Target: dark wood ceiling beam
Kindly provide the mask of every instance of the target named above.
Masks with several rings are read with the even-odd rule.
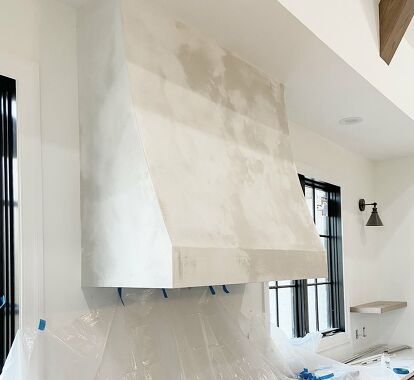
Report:
[[[381,0],[379,4],[380,32],[380,55],[384,61],[389,65],[407,29],[414,14],[414,0]]]

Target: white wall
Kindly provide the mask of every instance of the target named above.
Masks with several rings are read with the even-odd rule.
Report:
[[[44,273],[44,312],[45,318],[58,323],[62,320],[69,320],[89,311],[94,304],[109,303],[117,299],[116,289],[81,289],[81,280],[80,179],[78,92],[76,17],[76,10],[59,1],[51,0],[39,0],[39,38],[38,42],[39,50],[41,112],[42,137],[43,199]]]
[[[377,196],[380,215],[384,224],[379,241],[378,250],[380,282],[378,284],[383,299],[390,300],[400,300],[408,302],[408,308],[384,314],[382,318],[384,338],[394,344],[405,344],[414,345],[414,330],[413,326],[414,304],[414,293],[411,278],[414,265],[414,157],[410,157],[381,162],[376,165]]]
[[[369,200],[373,200],[374,188],[374,164],[360,155],[347,150],[303,127],[290,123],[291,139],[294,158],[299,172],[312,178],[341,186],[343,241],[344,273],[347,328],[349,335],[348,340],[338,339],[333,339],[333,343],[343,343],[325,353],[334,357],[344,357],[353,350],[359,350],[366,346],[376,343],[378,330],[380,326],[379,319],[349,313],[349,306],[371,301],[378,299],[379,295],[378,281],[379,276],[376,264],[378,257],[375,247],[378,231],[364,226],[369,213],[362,215],[358,208],[358,200],[363,197]],[[361,331],[365,325],[368,338],[356,340],[354,336],[354,331],[357,327]]]
[[[53,0],[41,0],[40,5],[40,36],[39,45],[40,67],[42,139],[44,232],[44,273],[45,317],[50,320],[69,319],[88,311],[91,300],[108,292],[84,291],[80,285],[81,250],[80,233],[80,177],[77,61],[76,14],[75,10],[60,2]],[[108,291],[114,296],[116,291]]]
[[[79,148],[77,90],[76,29],[76,16],[74,11],[67,6],[52,0],[43,0],[40,5],[40,38],[39,45],[40,51],[41,105],[43,172],[44,226],[44,264],[45,310],[46,318],[55,313],[68,312],[75,313],[84,306],[83,297],[80,287],[80,246],[79,167]]]
[[[1,49],[0,54],[10,54],[23,60],[36,61],[37,63],[39,56],[39,31],[38,27],[39,23],[39,0],[18,0],[14,1],[0,0],[0,27],[1,31],[0,36]]]

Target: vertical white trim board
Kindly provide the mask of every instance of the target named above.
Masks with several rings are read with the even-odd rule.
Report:
[[[44,312],[43,261],[43,210],[42,175],[41,129],[40,116],[40,100],[39,67],[37,63],[22,60],[18,58],[6,55],[0,54],[0,74],[15,79],[17,86],[17,148],[19,192],[17,217],[19,222],[16,241],[16,277],[20,280],[17,285],[20,290],[18,297],[20,314],[19,323],[21,328],[33,327]]]

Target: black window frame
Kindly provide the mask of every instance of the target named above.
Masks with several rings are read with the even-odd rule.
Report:
[[[328,197],[328,216],[329,220],[328,235],[319,235],[328,240],[327,249],[327,253],[328,277],[327,281],[319,281],[314,278],[314,283],[310,283],[305,279],[301,279],[293,281],[289,284],[284,283],[280,284],[276,281],[268,287],[275,290],[276,304],[276,323],[279,327],[279,289],[292,288],[293,328],[293,335],[296,337],[304,337],[309,331],[308,298],[308,287],[315,287],[315,306],[317,329],[319,331],[318,298],[317,290],[319,286],[326,285],[328,289],[328,297],[330,313],[330,323],[333,327],[327,330],[321,332],[324,336],[328,336],[345,331],[344,289],[343,280],[343,264],[342,241],[341,214],[341,191],[339,186],[338,186],[308,178],[303,175],[299,174],[299,179],[304,195],[306,186],[312,188],[313,194],[313,204],[315,208],[315,190],[319,189],[327,193]],[[315,212],[313,212],[314,223],[315,221]]]
[[[0,142],[0,150],[1,154],[0,167],[0,189],[2,204],[0,219],[0,296],[5,296],[5,303],[0,312],[0,369],[2,368],[9,352],[15,336],[16,330],[16,318],[18,318],[18,311],[15,300],[15,212],[17,205],[16,193],[17,189],[14,187],[13,164],[13,160],[17,158],[17,136],[15,115],[13,113],[13,103],[16,102],[16,80],[0,75],[0,125],[1,129]]]

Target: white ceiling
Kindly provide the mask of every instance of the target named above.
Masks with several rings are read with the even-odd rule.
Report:
[[[266,72],[272,77],[286,84],[286,98],[289,117],[292,121],[307,127],[349,149],[360,153],[371,159],[378,160],[414,154],[414,121],[402,112],[326,46],[275,0],[205,0],[201,1],[187,0],[153,0],[161,5],[175,17],[211,36],[222,46],[227,48]],[[338,120],[348,116],[359,116],[364,119],[363,123],[352,126],[339,125]],[[64,0],[76,5],[89,0]]]

